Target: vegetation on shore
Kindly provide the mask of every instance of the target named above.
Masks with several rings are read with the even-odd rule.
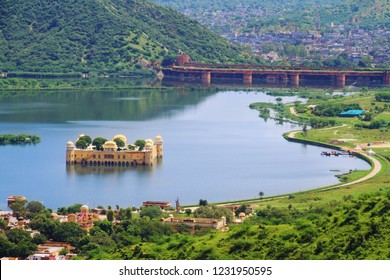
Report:
[[[9,134],[3,134],[1,135],[0,136],[0,145],[17,144],[31,144],[31,143],[35,144],[40,142],[40,137],[34,135],[22,134],[17,135]]]
[[[380,134],[377,138],[386,139],[386,133],[390,127],[390,106],[389,102],[390,94],[389,89],[385,88],[381,89],[377,89],[372,92],[365,88],[359,89],[349,95],[346,87],[342,92],[335,93],[332,89],[318,90],[309,90],[304,88],[302,89],[292,89],[286,90],[280,89],[267,92],[268,95],[276,97],[276,103],[268,102],[258,102],[250,104],[249,108],[258,110],[260,113],[260,117],[264,117],[264,112],[272,109],[275,113],[272,117],[277,120],[291,121],[314,128],[323,128],[343,124],[352,126],[356,133],[365,132],[360,128],[379,129]],[[352,109],[360,109],[364,110],[364,114],[358,118],[343,118],[339,117],[340,112],[351,110]],[[308,101],[307,102],[297,101],[290,104],[284,104],[282,97],[295,95]],[[313,133],[319,133],[316,129]],[[361,140],[365,141],[367,137]],[[371,132],[379,132],[368,130]]]
[[[89,90],[126,89],[133,89],[138,88],[146,89],[148,85],[155,87],[157,86],[161,87],[155,77],[147,77],[143,76],[143,78],[132,79],[128,77],[124,78],[96,78],[82,79],[80,75],[79,77],[67,78],[14,78],[0,79],[0,89],[3,91],[25,91],[29,90],[33,91],[42,90]]]

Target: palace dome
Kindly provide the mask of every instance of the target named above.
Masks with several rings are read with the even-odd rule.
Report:
[[[66,147],[69,148],[75,148],[75,146],[73,142],[72,141],[68,141]]]
[[[155,142],[158,142],[163,141],[163,140],[162,136],[158,135],[157,137],[156,135]]]
[[[149,142],[147,142],[145,146],[145,149],[148,150],[153,150],[153,144]]]
[[[124,135],[120,134],[116,135],[115,135],[113,139],[117,139],[118,138],[122,140],[125,144],[127,143],[127,139]]]
[[[146,145],[147,143],[151,143],[153,146],[153,142],[154,143],[152,139],[146,139],[145,141]]]
[[[106,141],[103,145],[103,149],[117,149],[117,144],[113,141]]]

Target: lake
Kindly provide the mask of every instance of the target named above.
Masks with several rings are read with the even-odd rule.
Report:
[[[181,204],[197,204],[201,198],[210,202],[227,201],[257,197],[260,190],[267,196],[307,190],[337,183],[336,174],[344,173],[352,169],[370,169],[369,165],[360,159],[345,157],[325,157],[320,155],[324,148],[288,142],[281,136],[284,132],[300,128],[289,123],[277,124],[271,120],[265,121],[258,117],[258,112],[249,108],[250,103],[261,101],[273,101],[276,99],[258,91],[212,90],[200,90],[184,88],[152,89],[145,90],[55,91],[4,93],[0,94],[0,134],[14,134],[27,133],[40,136],[42,140],[40,144],[19,146],[0,146],[0,156],[1,164],[0,209],[7,209],[6,200],[9,195],[24,195],[29,201],[37,200],[54,209],[79,203],[94,207],[101,206],[140,207],[145,200],[169,201],[173,204],[178,197]],[[115,167],[93,167],[67,166],[65,162],[65,147],[68,140],[75,141],[80,134],[111,139],[118,134],[124,134],[130,144],[139,139],[146,139],[161,135],[164,140],[164,158],[153,167],[139,166],[135,168]],[[283,102],[292,101],[297,97],[283,97]]]

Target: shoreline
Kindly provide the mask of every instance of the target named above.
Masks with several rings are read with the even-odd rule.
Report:
[[[371,169],[370,173],[365,176],[354,181],[335,186],[335,187],[330,186],[330,187],[326,189],[328,190],[332,188],[337,188],[351,185],[368,180],[378,174],[382,169],[382,164],[376,159],[374,157],[361,152],[355,152],[356,155],[363,160],[364,160],[370,164],[371,168]],[[300,131],[295,131],[289,132],[286,134],[284,136],[287,141],[290,141],[312,145],[316,145],[334,149],[338,150],[342,150],[342,148],[341,147],[323,143],[319,142],[316,142],[308,140],[302,140],[295,137],[296,134],[302,131],[298,130]],[[329,128],[325,128],[328,129],[333,129],[339,127],[343,127],[344,125],[340,126],[337,126]]]
[[[277,200],[287,198],[289,198],[291,194],[299,194],[316,193],[330,191],[338,189],[359,183],[370,179],[374,177],[379,173],[380,173],[383,167],[379,160],[378,160],[372,156],[359,152],[355,152],[356,156],[370,164],[371,168],[369,173],[362,177],[351,182],[345,183],[338,183],[338,184],[311,189],[305,191],[295,192],[288,194],[284,194],[262,198],[248,199],[233,201],[223,202],[209,203],[210,205],[223,206],[234,205],[244,203],[256,203]],[[307,140],[302,140],[294,137],[297,133],[303,130],[294,130],[283,134],[283,137],[288,141],[304,144],[312,145],[317,146],[339,150],[343,149],[340,147],[324,143]],[[200,205],[189,205],[187,206],[181,206],[183,207],[192,208],[196,208]],[[345,126],[346,125],[341,125],[343,126],[338,126],[327,128],[325,129],[332,129]]]

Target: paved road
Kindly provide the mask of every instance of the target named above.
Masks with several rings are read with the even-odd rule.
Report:
[[[370,173],[363,177],[357,180],[347,183],[341,185],[338,187],[342,187],[358,183],[364,181],[365,181],[373,177],[380,172],[380,171],[382,167],[380,162],[375,158],[369,155],[368,155],[361,153],[359,153],[370,159],[373,163],[373,167],[374,167]]]

